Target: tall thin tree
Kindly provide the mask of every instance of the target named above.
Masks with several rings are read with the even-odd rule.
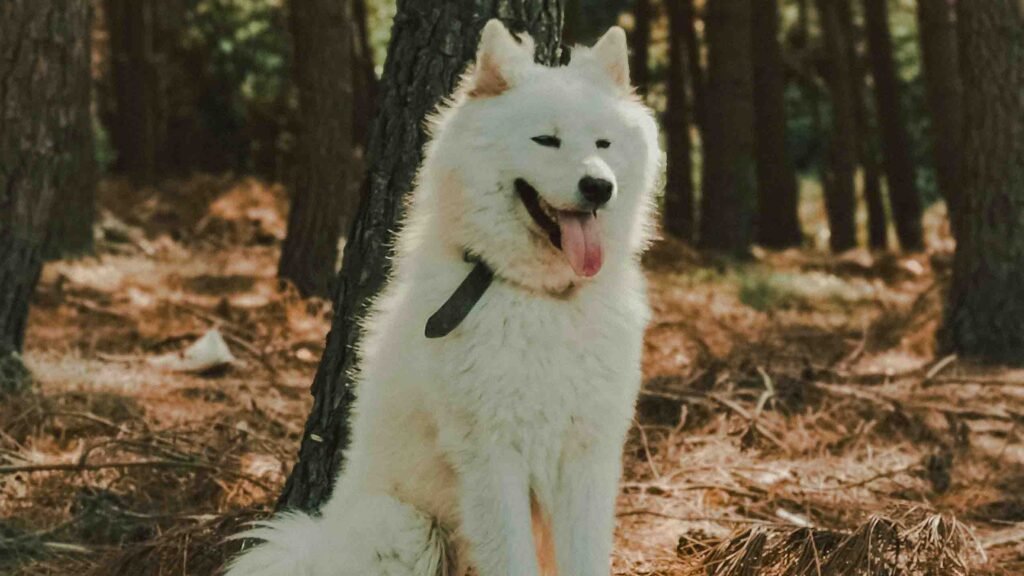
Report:
[[[828,158],[822,179],[825,193],[826,207],[830,230],[830,247],[836,253],[856,247],[855,211],[856,207],[855,184],[854,179],[857,159],[855,86],[850,61],[849,47],[841,20],[841,9],[848,9],[848,0],[816,0],[824,43],[827,65],[825,73],[833,108],[832,123],[828,140]]]
[[[754,144],[754,110],[751,35],[753,0],[710,0],[706,5],[706,35],[708,47],[708,75],[701,212],[700,245],[705,248],[737,255],[746,254],[752,242],[752,226],[756,204],[756,168]]]
[[[801,245],[802,240],[798,211],[798,185],[795,170],[787,150],[786,133],[785,74],[779,37],[779,4],[777,0],[753,0],[752,51],[754,87],[755,132],[758,203],[757,238],[761,244],[775,249]]]
[[[642,95],[647,93],[649,81],[649,60],[651,36],[651,27],[654,14],[654,7],[651,0],[633,0],[633,18],[634,24],[630,39],[631,55],[630,69],[633,84]]]
[[[862,191],[867,210],[868,240],[869,246],[875,250],[885,250],[888,246],[888,217],[883,196],[881,181],[882,176],[878,156],[876,129],[877,124],[868,103],[868,67],[865,58],[859,48],[863,35],[854,20],[852,8],[848,3],[844,2],[837,5],[837,9],[846,42],[854,90],[853,99],[856,119],[855,140],[859,162],[862,169]]]
[[[380,90],[380,99],[370,141],[366,186],[344,252],[343,266],[334,295],[334,316],[324,352],[311,390],[315,400],[305,428],[298,459],[278,503],[282,507],[315,510],[329,495],[350,437],[346,418],[353,398],[352,377],[360,335],[359,323],[371,299],[383,286],[389,270],[389,252],[392,235],[401,219],[403,203],[420,162],[425,138],[423,119],[453,89],[465,68],[473,58],[480,30],[488,18],[499,17],[514,31],[529,31],[537,42],[539,61],[552,63],[557,56],[562,20],[562,0],[476,0],[458,3],[447,0],[399,0]]]
[[[922,209],[920,194],[917,187],[915,166],[912,154],[910,138],[901,101],[903,91],[897,72],[893,54],[893,44],[889,25],[887,0],[864,0],[864,12],[866,33],[868,41],[878,121],[881,133],[882,155],[892,216],[901,247],[906,250],[919,250],[923,248]]]
[[[350,214],[355,203],[351,193],[353,174],[353,104],[355,80],[359,75],[353,57],[353,35],[355,31],[351,0],[292,0],[290,8],[295,80],[299,94],[300,124],[297,169],[292,193],[287,235],[281,250],[279,275],[292,281],[303,295],[329,296],[329,287],[335,276],[338,246],[346,216]]]
[[[920,43],[926,94],[931,122],[931,144],[939,191],[945,200],[951,220],[955,222],[959,213],[960,191],[960,157],[962,136],[963,88],[960,78],[955,4],[949,0],[917,0]]]
[[[961,1],[958,16],[964,111],[961,217],[953,273],[940,340],[943,348],[965,356],[1019,365],[1024,364],[1024,187],[1024,6],[1017,0]]]
[[[51,213],[64,188],[76,181],[83,148],[67,134],[76,129],[85,100],[81,96],[81,67],[89,65],[89,3],[78,0],[6,0],[0,4],[0,390],[20,385],[25,374],[16,354],[22,349],[31,296],[40,275]]]
[[[664,206],[664,226],[667,232],[687,242],[694,241],[694,221],[695,193],[693,179],[692,146],[691,137],[692,99],[690,64],[689,49],[685,40],[687,28],[690,24],[691,0],[681,0],[667,2],[669,25],[669,64],[667,81],[668,99],[665,114],[665,130],[667,142],[667,176]]]

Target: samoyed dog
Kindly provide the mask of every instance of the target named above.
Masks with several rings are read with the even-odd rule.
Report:
[[[623,447],[641,380],[642,339],[649,313],[639,256],[650,238],[660,162],[656,123],[630,87],[625,33],[614,27],[591,48],[577,48],[569,65],[553,68],[535,64],[532,39],[515,37],[494,19],[483,30],[476,61],[449,102],[432,119],[431,137],[397,244],[392,278],[366,320],[356,401],[352,413],[352,441],[334,491],[319,517],[287,512],[238,536],[263,541],[236,558],[226,571],[229,576],[458,576],[470,572],[482,576],[608,576]]]

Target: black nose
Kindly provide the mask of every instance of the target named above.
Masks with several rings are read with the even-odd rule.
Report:
[[[601,206],[608,202],[612,196],[614,185],[609,181],[604,179],[585,176],[579,182],[579,189],[582,195],[587,201],[596,206]]]

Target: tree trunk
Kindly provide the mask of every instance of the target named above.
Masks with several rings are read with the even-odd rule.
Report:
[[[754,144],[754,118],[752,44],[752,5],[755,0],[710,0],[706,5],[706,35],[709,54],[708,58],[707,115],[704,136],[704,157],[702,187],[700,245],[705,248],[737,255],[747,254],[751,243],[753,215],[756,208],[756,170]]]
[[[64,189],[78,179],[82,149],[77,139],[67,137],[78,129],[84,101],[81,97],[82,66],[88,66],[89,4],[76,0],[4,0],[0,5],[0,379],[8,381],[9,366],[16,361],[12,353],[21,351],[31,295],[39,277],[52,208]],[[11,382],[0,382],[0,387],[8,388]]]
[[[668,99],[665,114],[665,130],[667,142],[667,178],[664,205],[664,227],[667,232],[688,243],[694,240],[694,192],[690,122],[690,105],[688,93],[688,79],[693,77],[687,69],[690,62],[688,49],[685,41],[686,31],[691,21],[689,1],[672,1],[668,3],[670,53],[667,83]]]
[[[946,349],[964,356],[1005,363],[1024,364],[1024,187],[1024,7],[1016,0],[960,1],[958,17],[964,108],[963,164],[961,170],[963,193],[961,205],[963,210],[952,279],[940,341]]]
[[[93,228],[95,220],[97,168],[95,158],[92,111],[92,91],[93,81],[91,72],[92,44],[92,28],[78,40],[83,44],[70,52],[68,61],[67,96],[74,99],[73,116],[68,119],[68,128],[61,137],[76,160],[76,167],[67,177],[65,184],[58,191],[55,203],[60,208],[52,211],[45,254],[47,258],[72,257],[91,253],[93,249]]]
[[[703,135],[706,113],[706,83],[702,66],[701,45],[697,30],[697,15],[694,0],[667,0],[671,3],[682,3],[685,16],[685,27],[683,31],[685,36],[686,52],[688,59],[688,69],[692,91],[693,112],[692,116],[696,125]]]
[[[630,40],[631,54],[630,70],[632,83],[641,95],[646,95],[649,85],[649,50],[651,38],[651,24],[654,9],[651,0],[633,0],[633,13],[634,25]]]
[[[354,79],[363,72],[355,70],[353,58],[353,40],[354,24],[350,0],[291,0],[290,11],[294,56],[295,80],[299,95],[300,129],[296,176],[292,195],[287,235],[282,247],[278,275],[294,282],[302,294],[327,297],[335,274],[339,240],[346,215],[351,213],[354,199],[350,193],[353,168],[353,101]]]
[[[786,141],[785,81],[781,49],[778,38],[779,16],[777,0],[753,0],[752,52],[754,85],[755,134],[757,170],[758,212],[757,230],[759,243],[772,248],[784,248],[801,245],[802,241],[798,212],[798,188],[796,174],[787,150]]]
[[[373,54],[370,44],[366,0],[353,0],[354,33],[353,38],[353,65],[356,71],[354,80],[353,117],[353,145],[360,150],[360,154],[364,159],[370,132],[370,123],[373,117],[377,98],[378,85]],[[356,185],[356,191],[360,186]]]
[[[528,30],[538,43],[538,60],[550,63],[557,55],[563,8],[559,0],[479,0],[457,3],[446,0],[399,0],[380,90],[380,103],[373,126],[368,157],[368,179],[344,252],[343,266],[334,295],[334,319],[312,388],[314,404],[306,425],[298,459],[279,501],[281,507],[315,510],[329,495],[349,440],[348,415],[354,392],[352,376],[360,334],[359,323],[369,303],[383,285],[389,271],[392,234],[400,221],[404,200],[420,163],[425,136],[423,120],[453,88],[475,53],[480,30],[489,18],[500,16],[513,31]]]
[[[916,175],[909,136],[901,104],[902,90],[895,66],[886,0],[864,0],[865,20],[870,56],[878,121],[880,126],[883,162],[888,186],[888,196],[899,242],[903,249],[916,251],[923,248],[922,207],[920,196],[916,183]]]
[[[822,181],[825,192],[826,207],[830,230],[830,247],[835,252],[842,252],[856,246],[855,212],[856,208],[854,175],[857,155],[856,132],[856,105],[854,97],[855,84],[853,77],[847,38],[841,21],[840,10],[848,7],[848,0],[817,0],[827,62],[826,75],[833,107],[832,122],[828,145],[828,162],[823,172]]]
[[[182,0],[104,0],[109,33],[111,84],[113,88],[114,106],[112,117],[108,119],[112,142],[117,153],[116,168],[141,183],[150,183],[166,168],[171,154],[168,148],[168,131],[172,113],[168,99],[169,83],[176,81],[170,70],[173,63],[173,54],[184,20],[184,5]]]
[[[933,156],[939,191],[945,200],[953,230],[957,230],[960,196],[960,179],[959,175],[962,132],[962,99],[963,89],[960,79],[956,26],[955,4],[947,0],[918,0],[919,33],[926,94],[930,115]]]
[[[859,34],[854,22],[851,7],[847,2],[837,5],[850,59],[851,73],[856,88],[853,96],[856,118],[856,130],[855,139],[859,161],[862,168],[863,192],[868,214],[868,240],[870,248],[874,250],[886,250],[888,246],[888,219],[881,187],[881,170],[879,165],[875,134],[876,130],[867,103],[867,67],[864,59],[857,49]]]

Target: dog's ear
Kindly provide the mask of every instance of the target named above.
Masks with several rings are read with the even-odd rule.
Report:
[[[613,26],[600,38],[590,51],[591,56],[611,80],[616,87],[627,91],[630,87],[630,78],[627,39],[625,31],[621,27]]]
[[[496,96],[504,92],[514,84],[519,73],[532,62],[534,46],[533,40],[527,34],[518,39],[509,32],[499,19],[492,19],[484,27],[477,52],[476,63],[470,79],[469,96],[473,98]]]

